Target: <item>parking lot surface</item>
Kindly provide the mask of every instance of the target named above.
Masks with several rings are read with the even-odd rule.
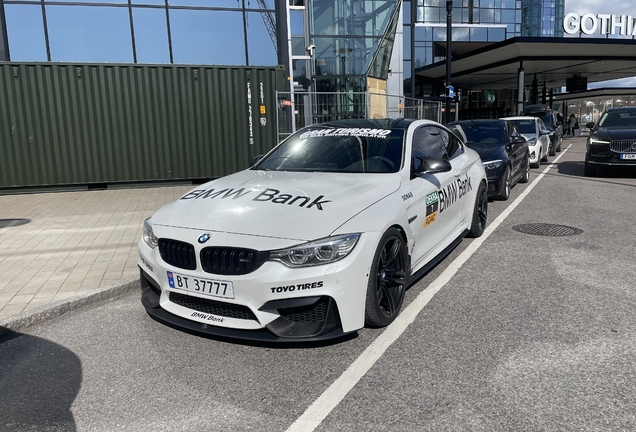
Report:
[[[25,316],[37,309],[42,310],[53,305],[138,280],[137,253],[137,243],[141,237],[144,219],[150,216],[160,207],[184,194],[192,186],[171,186],[167,187],[10,195],[0,196],[0,257],[0,325],[15,322],[20,315]]]
[[[245,344],[188,334],[155,322],[146,315],[134,290],[116,299],[75,310],[57,318],[0,337],[0,407],[0,429],[105,431],[118,430],[315,430],[319,431],[412,430],[636,430],[636,370],[632,364],[636,354],[636,295],[633,288],[636,227],[632,222],[635,203],[636,173],[617,171],[593,178],[583,176],[584,138],[566,139],[557,161],[532,170],[531,182],[513,187],[510,200],[490,202],[488,236],[484,239],[465,239],[451,254],[407,291],[404,310],[417,306],[412,322],[383,329],[362,329],[355,337],[330,344],[277,347]],[[561,235],[536,235],[523,232],[523,226],[562,225]],[[161,204],[157,201],[140,210],[138,225]],[[378,344],[392,334],[396,335],[388,344]],[[127,251],[134,256],[134,244]]]

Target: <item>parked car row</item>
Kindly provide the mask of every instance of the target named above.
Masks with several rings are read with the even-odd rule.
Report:
[[[545,126],[541,118],[533,116],[519,116],[503,118],[498,120],[468,120],[453,122],[447,126],[471,148],[478,152],[486,169],[488,180],[488,196],[500,200],[507,200],[510,195],[510,190],[517,182],[528,183],[530,167],[538,168],[542,162],[547,162],[549,156],[555,148],[550,137],[556,133]]]

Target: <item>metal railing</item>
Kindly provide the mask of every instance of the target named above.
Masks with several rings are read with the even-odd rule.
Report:
[[[437,101],[431,101],[370,92],[296,92],[292,95],[288,92],[277,92],[277,134],[279,142],[300,128],[314,124],[347,119],[384,118],[402,118],[425,119],[441,121],[442,111],[442,103]]]

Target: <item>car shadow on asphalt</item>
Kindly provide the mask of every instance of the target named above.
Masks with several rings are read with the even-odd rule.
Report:
[[[79,391],[82,381],[82,368],[80,358],[68,349],[45,339],[12,331],[0,326],[0,430],[23,431],[27,430],[42,431],[76,431],[76,425],[71,410],[71,406]]]
[[[585,176],[584,171],[584,161],[565,161],[557,164],[558,174],[551,174],[548,171],[547,175],[561,175],[579,177],[589,181],[599,182],[611,184],[616,184],[633,187],[636,187],[636,185],[632,184],[614,181],[620,179],[636,179],[636,165],[634,168],[628,167],[613,167],[610,169],[602,168],[597,171],[597,175],[593,177]]]

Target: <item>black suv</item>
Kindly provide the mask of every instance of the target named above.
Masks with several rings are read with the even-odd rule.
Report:
[[[631,166],[636,167],[636,107],[626,107],[624,108],[610,108],[605,111],[596,125],[590,122],[585,125],[591,130],[586,143],[586,148],[584,172],[586,176],[596,176],[598,167],[617,166]]]
[[[550,142],[549,155],[552,156],[561,151],[563,132],[563,116],[558,112],[545,105],[529,105],[519,114],[522,116],[531,116],[541,118],[545,125],[550,131]]]

